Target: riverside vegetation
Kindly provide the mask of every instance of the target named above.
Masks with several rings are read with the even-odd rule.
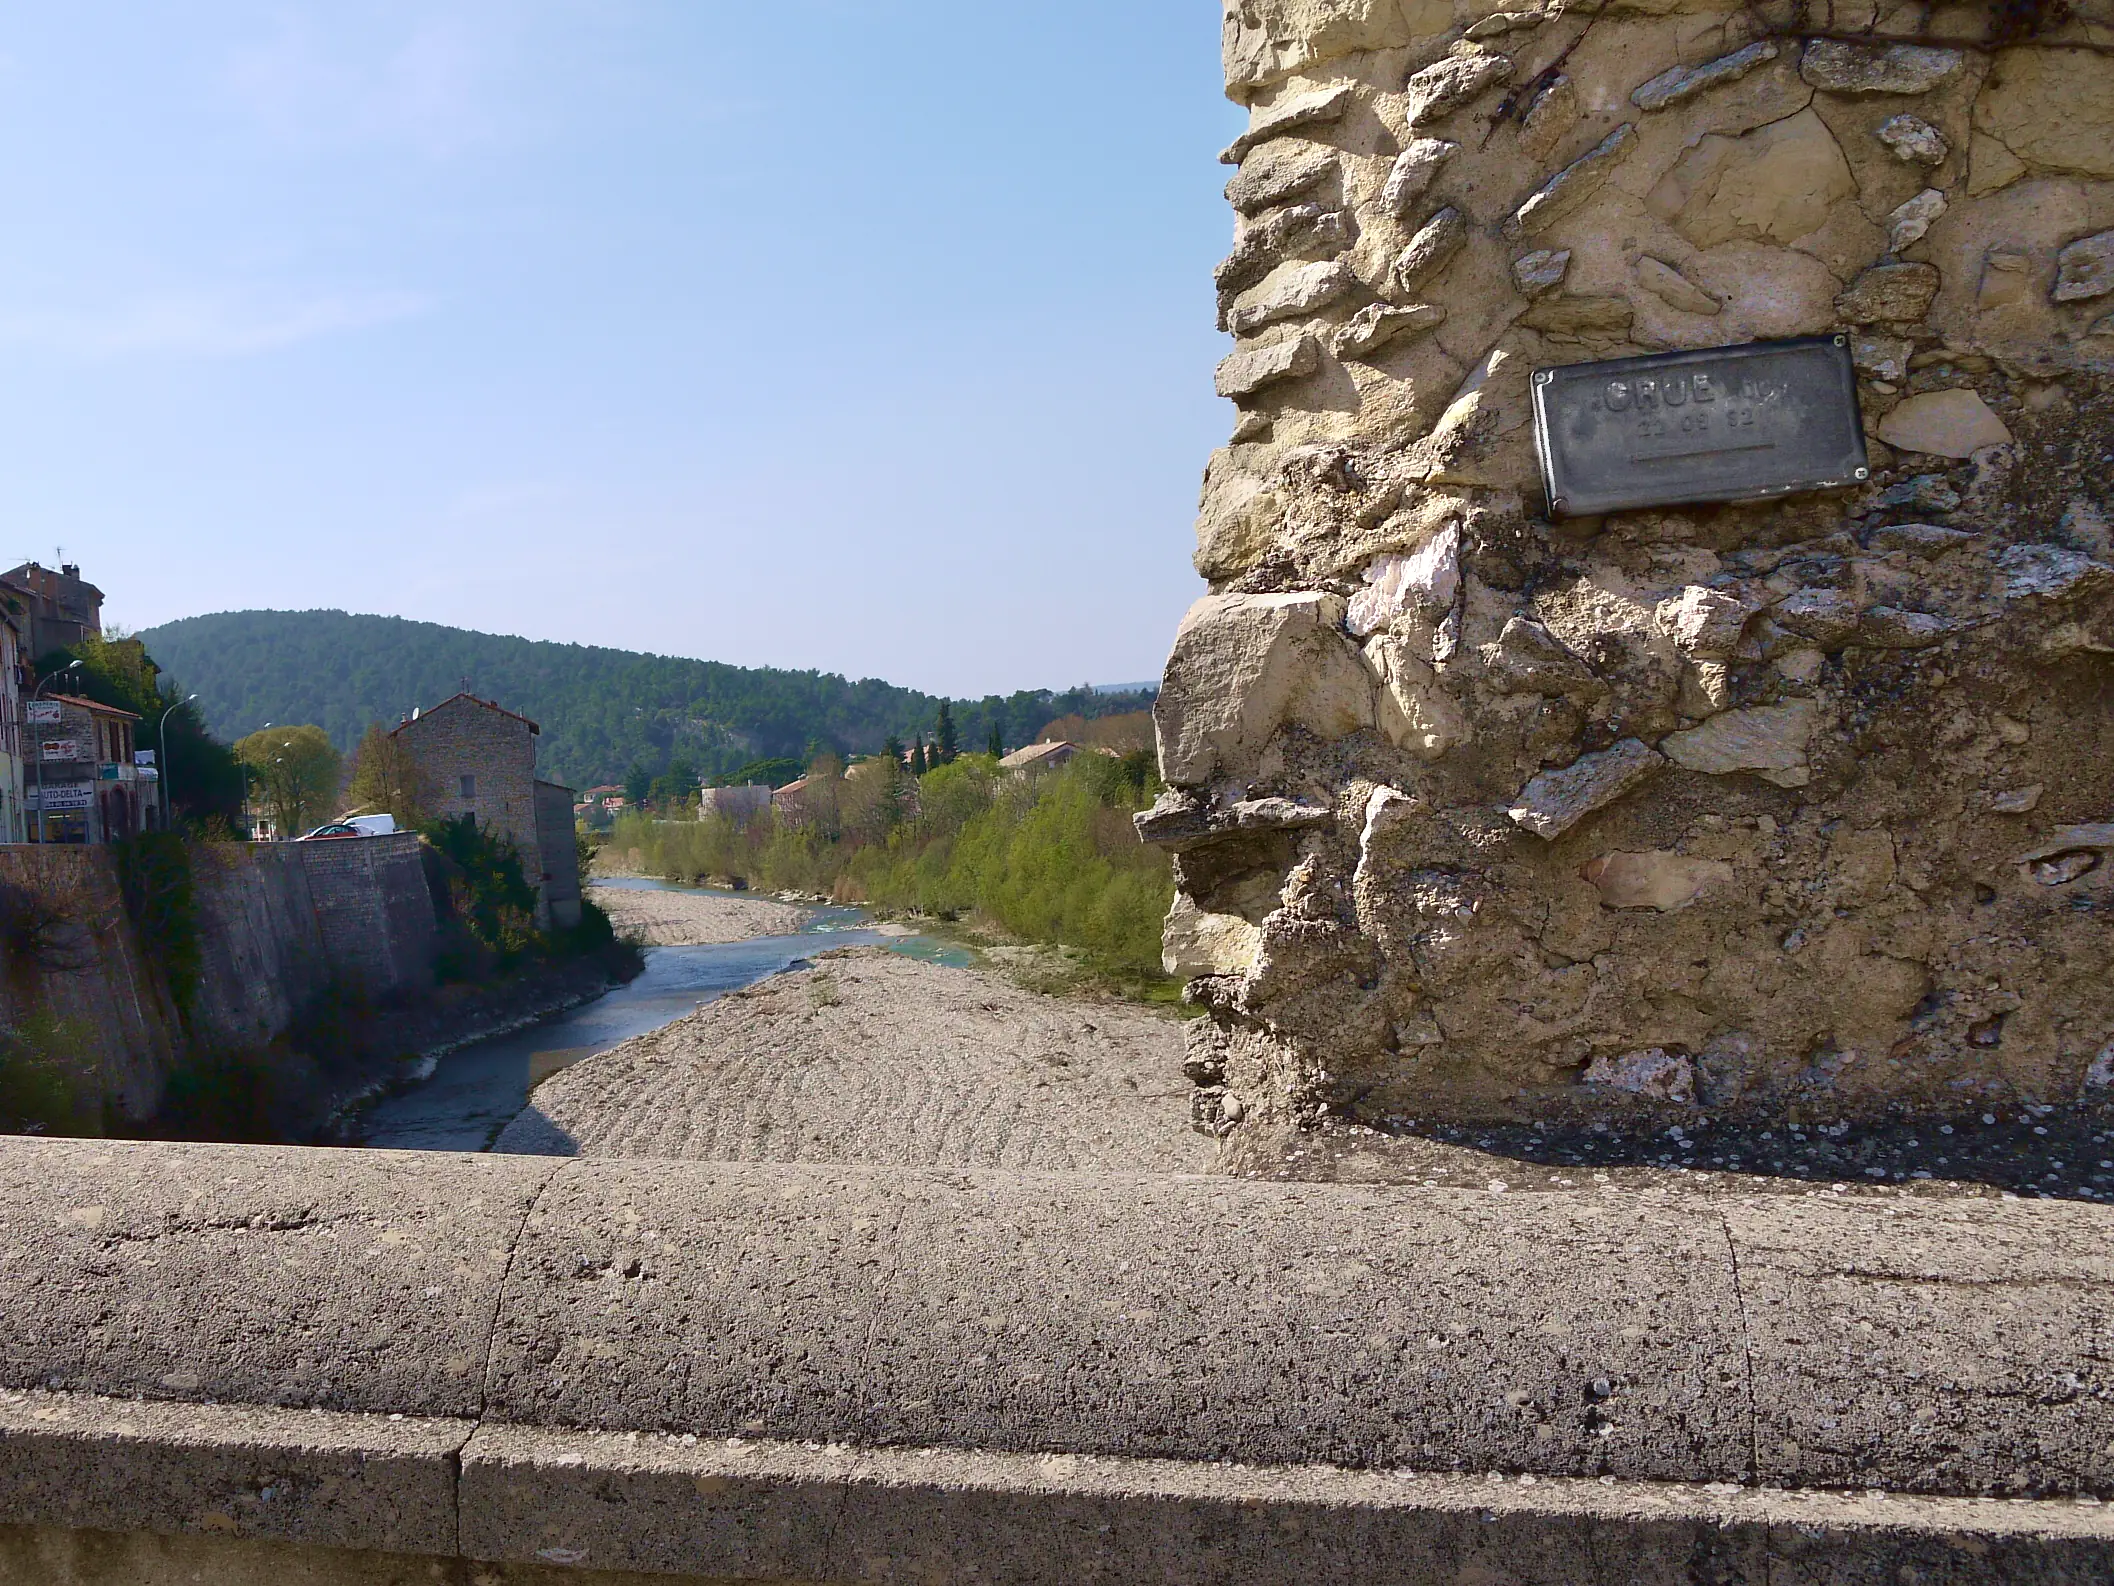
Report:
[[[886,754],[845,767],[823,755],[810,768],[804,820],[759,816],[744,827],[724,817],[675,819],[637,813],[620,818],[604,845],[611,859],[674,881],[742,884],[772,891],[795,891],[945,921],[1070,949],[1093,977],[1158,1001],[1174,992],[1160,965],[1160,929],[1173,893],[1168,860],[1138,840],[1130,818],[1160,791],[1150,754],[1084,755],[1063,768],[1031,780],[1006,774],[989,754],[963,754],[916,777]]]

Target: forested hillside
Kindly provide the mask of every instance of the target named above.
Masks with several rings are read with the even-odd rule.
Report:
[[[154,659],[200,701],[216,734],[231,740],[271,723],[315,723],[347,752],[372,720],[392,725],[415,706],[430,706],[465,687],[538,721],[542,774],[578,787],[620,782],[636,766],[658,775],[679,763],[707,776],[723,775],[755,759],[782,756],[804,759],[816,745],[842,754],[877,751],[888,736],[932,735],[940,699],[871,679],[853,682],[834,674],[759,668],[493,635],[404,619],[319,610],[233,612],[183,619],[141,633]],[[983,749],[996,723],[1008,748],[1027,743],[1051,719],[1070,714],[1095,717],[1139,709],[1147,697],[1079,688],[1059,693],[1042,690],[950,702],[961,747]]]

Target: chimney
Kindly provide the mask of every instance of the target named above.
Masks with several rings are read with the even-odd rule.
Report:
[[[75,579],[79,578],[79,564],[62,564],[60,570],[63,576]]]

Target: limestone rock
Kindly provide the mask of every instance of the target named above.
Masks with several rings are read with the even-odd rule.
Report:
[[[1966,532],[1920,523],[1887,526],[1874,530],[1870,536],[1870,543],[1875,549],[1905,552],[1927,558],[1933,558],[1972,540],[1974,536]]]
[[[1344,213],[1315,204],[1297,204],[1275,211],[1243,227],[1232,253],[1216,269],[1213,277],[1222,294],[1242,290],[1292,256],[1339,253],[1348,241],[1349,231]]]
[[[1692,857],[1665,850],[1633,852],[1619,850],[1585,864],[1579,874],[1598,890],[1603,907],[1619,909],[1651,909],[1668,913],[1688,906],[1710,887],[1731,883],[1736,872],[1724,861]]]
[[[1223,63],[1228,94],[1242,103],[1254,92],[1287,76],[1350,54],[1400,48],[1418,37],[1442,32],[1450,20],[1450,9],[1440,0],[1246,0],[1225,8],[1222,41]]]
[[[1662,770],[1666,759],[1636,738],[1622,740],[1607,750],[1583,756],[1560,770],[1541,772],[1522,787],[1507,814],[1523,830],[1552,842],[1590,814],[1619,799]]]
[[[1336,151],[1297,140],[1282,140],[1260,147],[1246,159],[1224,189],[1227,200],[1237,212],[1249,216],[1286,202],[1314,188],[1337,168],[1338,158]]]
[[[2097,298],[2114,291],[2114,231],[2107,231],[2075,240],[2062,248],[2057,257],[2057,277],[2052,296],[2055,302],[2070,302]]]
[[[1539,249],[1523,255],[1513,262],[1512,271],[1515,283],[1522,294],[1531,298],[1540,296],[1554,290],[1562,284],[1571,262],[1571,251]]]
[[[1303,377],[1313,373],[1319,365],[1319,352],[1314,336],[1302,334],[1275,343],[1236,350],[1220,362],[1215,373],[1215,389],[1219,396],[1232,399],[1248,396],[1269,385],[1285,379]]]
[[[1891,649],[1922,649],[1939,642],[1956,631],[1953,624],[1939,616],[1887,606],[1875,606],[1864,612],[1856,630],[1856,642],[1869,647]]]
[[[2027,167],[2043,171],[2098,177],[2114,176],[2114,94],[2108,93],[2106,57],[2088,49],[2014,48],[1999,52],[1973,109],[1974,128]]]
[[[1920,474],[1888,487],[1875,496],[1875,505],[1883,508],[1935,513],[1949,513],[1961,505],[1961,495],[1939,474]]]
[[[1750,609],[1744,601],[1724,591],[1693,584],[1685,587],[1680,594],[1660,602],[1653,613],[1656,627],[1674,641],[1686,656],[1703,659],[1726,659],[1735,655]]]
[[[1704,135],[1657,184],[1647,198],[1647,207],[1696,247],[1708,249],[1736,240],[1793,243],[1826,225],[1835,206],[1853,198],[1857,187],[1846,158],[1824,121],[1810,108],[1736,136]]]
[[[1862,612],[1860,604],[1844,591],[1825,588],[1798,590],[1774,606],[1770,615],[1783,628],[1811,639],[1824,651],[1838,650],[1853,640]]]
[[[1960,70],[1965,61],[1960,51],[1908,44],[1870,44],[1818,39],[1807,42],[1799,70],[1806,83],[1825,91],[1850,94],[1922,94],[1934,88]]]
[[[1925,189],[1893,210],[1889,217],[1889,250],[1898,254],[1924,237],[1932,225],[1947,212],[1947,198],[1938,189]]]
[[[1646,112],[1653,112],[1681,102],[1720,84],[1735,81],[1780,56],[1779,46],[1774,41],[1762,40],[1699,66],[1672,68],[1638,87],[1630,96],[1633,105]]]
[[[1445,310],[1434,305],[1422,304],[1398,307],[1375,303],[1360,310],[1332,334],[1331,349],[1338,359],[1364,359],[1405,335],[1425,333],[1443,323],[1446,317]]]
[[[1372,639],[1363,649],[1367,663],[1378,681],[1376,723],[1392,742],[1428,761],[1437,760],[1473,736],[1468,720],[1446,692],[1430,662],[1416,654],[1410,640],[1383,634]]]
[[[1966,458],[1984,447],[2011,443],[2013,433],[1975,391],[1962,387],[1913,395],[1889,411],[1878,424],[1879,439],[1901,450],[1935,456]]]
[[[1650,255],[1643,255],[1635,263],[1635,274],[1641,286],[1672,308],[1682,312],[1713,317],[1720,313],[1723,306],[1719,301],[1690,282],[1672,266]]]
[[[1942,163],[1950,153],[1949,145],[1940,130],[1915,115],[1903,114],[1890,118],[1877,129],[1876,136],[1897,158],[1905,163],[1935,166]]]
[[[1186,896],[1178,893],[1163,926],[1163,967],[1168,974],[1184,981],[1206,976],[1244,973],[1254,967],[1262,945],[1262,929],[1238,915],[1205,912]]]
[[[1835,301],[1836,312],[1852,325],[1885,322],[1905,323],[1920,320],[1928,311],[1939,290],[1941,279],[1937,268],[1927,263],[1878,264],[1863,271]]]
[[[1176,788],[1165,791],[1149,810],[1132,816],[1140,841],[1179,853],[1241,834],[1293,831],[1327,823],[1334,815],[1330,806],[1277,797],[1239,800],[1228,806],[1211,805],[1192,790]]]
[[[1354,84],[1341,82],[1320,90],[1295,95],[1255,115],[1247,131],[1241,134],[1220,156],[1221,163],[1239,164],[1251,149],[1293,131],[1340,121],[1354,100]]]
[[[1361,637],[1385,630],[1400,617],[1411,616],[1434,626],[1452,611],[1461,591],[1461,535],[1458,526],[1450,521],[1414,552],[1379,556],[1363,572],[1364,587],[1349,599],[1345,624],[1351,634]]]
[[[1693,728],[1667,736],[1658,746],[1667,759],[1685,769],[1713,776],[1750,772],[1786,789],[1805,786],[1811,779],[1807,748],[1820,716],[1812,700],[1799,699],[1775,706],[1757,706],[1724,712]]]
[[[1405,84],[1407,126],[1412,130],[1438,120],[1497,84],[1511,80],[1515,63],[1504,54],[1468,47],[1413,74]]]
[[[1853,363],[1858,371],[1870,378],[1899,383],[1906,380],[1910,372],[1909,361],[1914,349],[1913,343],[1905,338],[1860,333],[1850,338]]]
[[[1586,1086],[1614,1089],[1652,1100],[1688,1105],[1695,1102],[1695,1077],[1693,1059],[1654,1047],[1617,1056],[1597,1055],[1587,1067],[1582,1081]]]
[[[1635,147],[1637,136],[1634,124],[1624,123],[1581,157],[1552,176],[1530,195],[1504,224],[1505,235],[1514,238],[1535,235],[1572,214],[1592,198]]]
[[[1162,775],[1174,787],[1200,787],[1219,777],[1245,774],[1278,729],[1293,722],[1325,738],[1341,736],[1373,722],[1372,684],[1361,657],[1339,631],[1344,602],[1332,594],[1297,593],[1205,596],[1192,606],[1177,634],[1154,711]]]
[[[1548,158],[1579,121],[1581,113],[1573,83],[1569,76],[1559,73],[1534,91],[1519,119],[1518,147],[1525,156],[1538,162]]]
[[[1510,32],[1523,31],[1537,27],[1546,20],[1549,14],[1538,11],[1493,12],[1472,24],[1464,31],[1464,37],[1478,41]]]
[[[1349,263],[1338,260],[1281,265],[1229,312],[1227,329],[1241,337],[1278,322],[1307,315],[1340,299],[1358,284]]]
[[[1458,210],[1449,206],[1438,211],[1416,232],[1396,260],[1390,273],[1390,283],[1397,294],[1407,296],[1444,266],[1467,243],[1468,225]]]
[[[1436,138],[1415,138],[1406,145],[1393,164],[1382,190],[1382,205],[1388,212],[1397,216],[1407,216],[1415,202],[1428,190],[1444,162],[1459,149],[1458,143]]]
[[[1528,693],[1554,697],[1572,695],[1589,696],[1605,692],[1605,687],[1584,661],[1568,649],[1541,623],[1517,614],[1509,619],[1496,642],[1481,647],[1479,654],[1489,685],[1499,694]]]

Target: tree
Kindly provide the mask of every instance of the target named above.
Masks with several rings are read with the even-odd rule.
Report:
[[[991,725],[987,749],[990,755],[995,758],[1003,758],[1005,752],[1002,731],[999,725],[995,722]]]
[[[936,720],[936,742],[938,762],[942,764],[952,762],[958,754],[957,736],[950,703],[943,697],[939,702]]]
[[[103,636],[89,635],[77,646],[47,658],[43,671],[48,675],[78,658],[84,665],[77,675],[78,692],[95,701],[131,711],[140,717],[134,744],[139,749],[167,750],[167,764],[156,767],[160,776],[167,778],[176,819],[231,832],[241,819],[246,776],[232,748],[210,736],[202,709],[166,678],[141,641],[112,626]]]
[[[884,741],[883,756],[900,769],[905,763],[905,751],[899,737],[891,733]]]
[[[239,740],[234,747],[238,758],[247,768],[261,803],[281,839],[298,836],[327,818],[336,803],[342,768],[338,753],[321,727],[301,725],[262,729]]]
[[[927,773],[930,764],[921,734],[917,734],[910,760],[910,768],[913,774],[922,777]]]
[[[652,786],[652,774],[645,766],[634,761],[624,779],[625,798],[628,806],[634,809],[643,809],[650,798]]]
[[[402,742],[378,722],[370,723],[355,751],[345,798],[352,813],[389,813],[401,828],[411,829],[427,823],[435,796],[431,781]]]

